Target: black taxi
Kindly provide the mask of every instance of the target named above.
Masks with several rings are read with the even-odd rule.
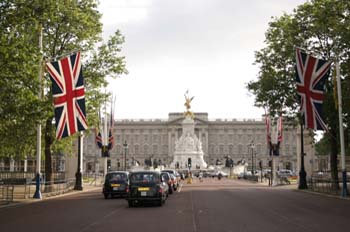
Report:
[[[136,171],[130,173],[129,178],[129,191],[126,199],[128,202],[129,207],[132,207],[138,203],[147,202],[153,202],[160,206],[161,206],[165,203],[167,192],[167,185],[164,181],[163,177],[161,176],[160,172],[154,171]]]
[[[125,197],[127,194],[129,183],[129,173],[124,171],[111,171],[106,174],[102,192],[106,200],[109,196],[114,197],[116,196]]]

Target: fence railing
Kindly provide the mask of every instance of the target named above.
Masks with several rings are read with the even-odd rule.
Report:
[[[36,173],[30,172],[0,172],[0,180],[3,184],[12,185],[21,185],[28,184],[35,180],[36,176]],[[66,173],[64,172],[55,172],[57,173],[52,173],[52,180],[56,183],[66,179]],[[46,182],[45,181],[45,172],[41,174],[42,181]]]
[[[333,195],[340,195],[342,191],[343,186],[342,179],[340,179],[337,181],[332,180],[327,178],[313,177],[312,177],[308,179],[308,187],[311,191],[323,193]],[[350,186],[350,182],[348,178],[347,183],[347,188],[348,190]]]
[[[10,202],[20,199],[25,199],[32,198],[36,190],[35,180],[24,184],[4,184],[0,185],[0,198],[3,203]],[[73,179],[69,179],[58,181],[60,182],[52,181],[48,182],[42,181],[40,187],[41,192],[43,197],[47,197],[62,194],[70,191],[74,188],[75,182],[75,178],[71,178]]]
[[[25,199],[32,198],[36,190],[35,173],[23,172],[0,172],[0,204],[9,203],[21,199]],[[44,173],[41,177],[40,188],[43,197],[49,197],[47,196],[58,195],[70,191],[74,188],[75,182],[75,178],[69,179],[65,178],[66,174],[62,172],[58,173],[52,173],[52,181],[46,181]]]
[[[104,182],[104,178],[103,174],[91,173],[84,173],[83,176],[83,182],[86,184],[93,186],[101,186]]]
[[[33,197],[36,190],[36,186],[35,173],[15,172],[0,172],[0,204],[5,204],[13,202],[17,200],[24,199],[28,199]],[[41,177],[40,190],[43,198],[56,195],[62,194],[73,190],[75,185],[76,179],[74,178],[69,179],[65,178],[66,174],[61,172],[59,173],[53,173],[52,177],[52,181],[46,181],[44,172]],[[103,174],[88,173],[84,173],[83,177],[83,181],[84,185],[97,186],[102,186],[104,179]]]
[[[3,203],[9,203],[13,201],[13,192],[14,188],[13,186],[5,185],[0,185],[0,204]]]

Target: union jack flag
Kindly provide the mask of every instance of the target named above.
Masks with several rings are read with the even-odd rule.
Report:
[[[99,119],[97,127],[95,129],[95,136],[96,146],[97,144],[98,148],[102,148],[103,143],[102,138],[102,137],[101,133],[99,129],[100,129],[101,116],[99,115],[101,115],[99,111],[98,114]]]
[[[54,101],[56,128],[56,138],[59,139],[70,136],[78,131],[84,130],[88,128],[86,119],[85,106],[85,98],[84,81],[82,73],[80,51],[70,56],[65,57],[58,61],[50,62],[46,64],[52,84],[52,90]]]
[[[112,133],[112,128],[110,128],[109,130],[109,134],[108,149],[111,150],[113,148],[114,144],[114,137]]]
[[[100,148],[102,148],[102,139],[101,132],[98,132],[97,134],[97,129],[95,129],[95,135],[96,145]]]
[[[115,101],[116,100],[112,101],[111,106],[110,120],[110,124],[108,140],[108,149],[111,150],[113,148],[114,144],[113,127],[114,129],[114,107]]]
[[[331,62],[316,58],[306,53],[301,51],[298,47],[296,50],[296,70],[297,92],[300,98],[301,105],[300,106],[300,110],[302,114],[304,122],[306,128],[310,128],[316,130],[326,130],[326,126],[322,118],[322,105],[324,97],[324,84],[329,75],[330,71]]]

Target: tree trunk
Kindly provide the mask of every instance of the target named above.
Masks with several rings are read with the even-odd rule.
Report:
[[[337,160],[338,152],[337,133],[332,130],[330,132],[331,135],[330,138],[331,152],[330,157],[331,171],[332,189],[336,190],[340,190],[339,185],[338,170],[337,165],[338,167]]]
[[[45,186],[45,192],[51,192],[53,187],[53,181],[52,174],[53,176],[52,167],[52,161],[51,146],[53,141],[52,134],[52,119],[51,117],[47,119],[45,129],[45,179],[47,184]]]

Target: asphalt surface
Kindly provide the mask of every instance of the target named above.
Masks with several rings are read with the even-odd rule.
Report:
[[[100,189],[71,194],[48,200],[19,204],[0,208],[0,232],[7,232],[14,231],[18,232],[43,231],[54,232],[79,231],[84,232],[101,231],[140,231],[144,232],[153,231],[205,232],[230,231],[267,231],[271,232],[308,231],[330,231],[341,230],[349,231],[350,225],[350,200],[312,194],[296,190],[296,186],[274,187],[269,187],[259,184],[236,180],[230,180],[204,179],[203,183],[195,179],[192,185],[185,183],[179,191],[171,195],[162,207],[156,206],[150,204],[129,208],[125,199],[104,199]]]

